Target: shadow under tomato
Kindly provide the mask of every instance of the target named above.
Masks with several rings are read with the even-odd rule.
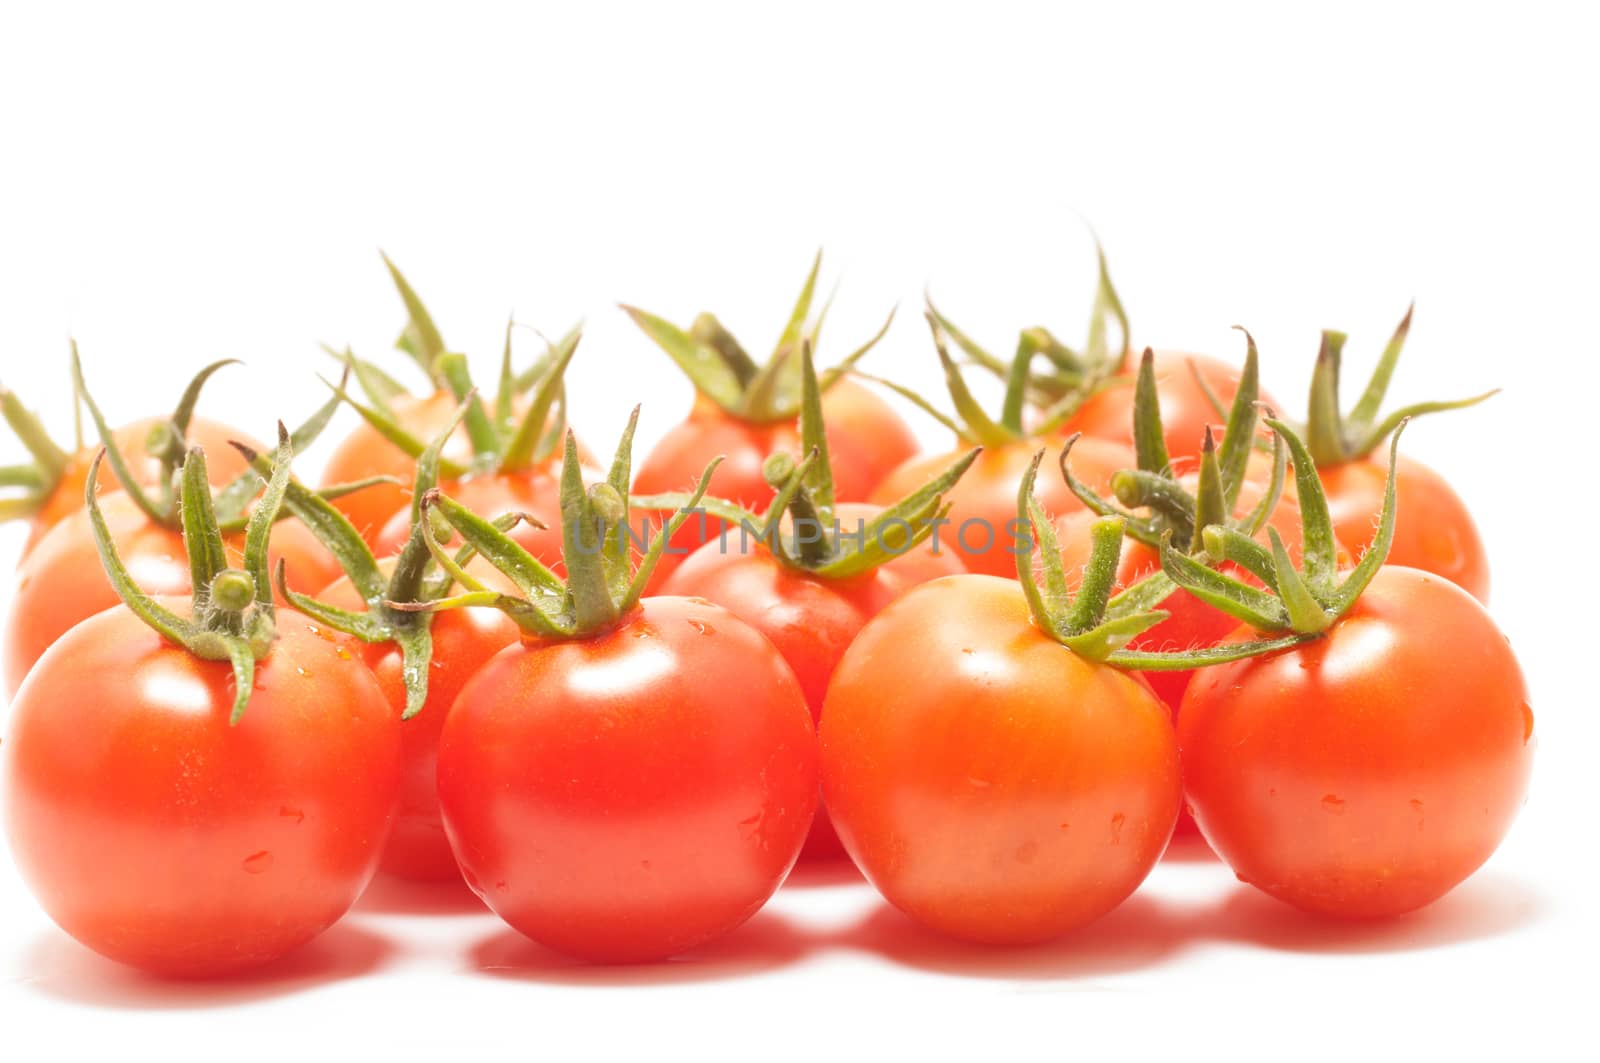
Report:
[[[470,915],[489,911],[461,878],[433,882],[410,880],[387,874],[379,874],[355,905],[354,911],[382,915]]]
[[[1184,910],[1150,897],[1136,894],[1102,919],[1053,941],[1029,946],[994,946],[958,941],[927,930],[885,902],[877,906],[862,921],[837,936],[833,943],[873,953],[902,965],[934,972],[1013,980],[1090,978],[1145,968],[1169,959],[1189,942],[1189,920]]]
[[[618,965],[595,964],[569,957],[539,945],[512,929],[505,929],[478,943],[469,953],[473,972],[504,979],[575,985],[653,985],[713,981],[749,976],[797,962],[813,949],[817,941],[768,908],[726,936],[664,962]]]
[[[784,887],[805,889],[855,885],[864,885],[866,881],[857,867],[848,857],[841,854],[833,857],[801,859],[785,881]]]
[[[1392,918],[1351,922],[1309,915],[1242,883],[1198,920],[1197,933],[1215,939],[1292,952],[1365,954],[1423,950],[1451,946],[1500,936],[1537,922],[1546,907],[1543,898],[1525,884],[1493,871],[1476,874],[1443,898],[1414,912]]]
[[[28,969],[34,973],[25,983],[31,990],[72,1002],[112,1008],[198,1010],[286,996],[337,981],[361,977],[376,971],[395,950],[386,938],[346,922],[335,925],[304,946],[269,964],[244,972],[200,980],[171,979],[148,974],[102,957],[58,930],[41,934],[30,949]]]

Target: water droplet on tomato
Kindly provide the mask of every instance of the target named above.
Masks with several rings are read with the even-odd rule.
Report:
[[[245,858],[242,863],[243,870],[250,874],[261,874],[269,869],[273,861],[272,853],[265,851],[259,851]]]
[[[352,660],[352,655],[346,647],[340,645],[335,647],[335,655],[340,659],[346,661]]]
[[[1324,810],[1329,813],[1335,815],[1340,815],[1344,814],[1346,802],[1336,795],[1331,793],[1325,795],[1321,800],[1321,804]]]
[[[1111,841],[1114,846],[1120,843],[1120,836],[1126,821],[1126,816],[1120,812],[1113,815],[1110,822],[1111,828]]]
[[[297,665],[295,669],[296,673],[303,678],[311,678],[311,672],[302,666]]]
[[[699,633],[703,635],[715,634],[715,628],[707,622],[696,618],[689,618],[686,622]]]

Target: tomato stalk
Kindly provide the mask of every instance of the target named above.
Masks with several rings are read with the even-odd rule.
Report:
[[[1324,632],[1353,605],[1384,563],[1395,533],[1395,475],[1399,438],[1408,420],[1401,419],[1390,434],[1390,467],[1377,532],[1359,563],[1341,581],[1339,577],[1338,550],[1327,500],[1309,447],[1286,423],[1270,417],[1266,422],[1289,449],[1302,516],[1301,567],[1295,568],[1276,529],[1269,529],[1270,549],[1237,529],[1216,525],[1203,529],[1204,552],[1209,557],[1233,562],[1259,578],[1265,588],[1256,587],[1209,568],[1165,543],[1161,551],[1162,567],[1168,578],[1191,594],[1263,632],[1291,632],[1310,637]]]
[[[766,544],[775,558],[786,567],[828,579],[846,579],[859,576],[906,553],[932,536],[950,510],[943,497],[970,467],[982,449],[975,447],[919,488],[898,500],[854,531],[845,534],[836,515],[835,489],[821,400],[824,385],[816,371],[809,342],[801,345],[801,399],[799,426],[804,457],[799,461],[786,452],[774,452],[763,465],[763,476],[776,493],[764,511],[756,512],[724,499],[706,498],[696,501],[682,492],[630,498],[632,506],[659,511],[697,506]]]
[[[1233,660],[1291,646],[1304,639],[1297,637],[1172,652],[1131,651],[1124,648],[1135,637],[1169,617],[1167,612],[1150,607],[1169,596],[1173,585],[1147,578],[1113,597],[1110,592],[1115,583],[1125,523],[1121,516],[1101,517],[1092,526],[1092,551],[1077,595],[1069,591],[1052,520],[1032,494],[1044,450],[1034,455],[1018,490],[1018,518],[1029,528],[1016,555],[1017,572],[1036,627],[1082,657],[1129,669],[1182,671]],[[1034,551],[1040,551],[1040,572],[1035,572]]]
[[[789,421],[799,414],[803,401],[801,349],[815,347],[832,300],[831,294],[813,319],[811,312],[821,260],[819,250],[774,351],[764,364],[756,361],[716,317],[708,313],[699,314],[687,330],[639,308],[623,304],[622,309],[676,363],[699,391],[735,420],[759,424]],[[883,337],[895,317],[892,310],[878,332],[820,377],[823,391],[852,369]]]
[[[630,564],[634,531],[629,522],[628,486],[631,476],[631,448],[639,413],[635,406],[604,481],[589,487],[584,485],[573,433],[566,434],[560,495],[565,581],[497,527],[434,487],[419,496],[423,514],[413,525],[443,570],[466,589],[464,593],[427,602],[389,602],[397,610],[419,612],[484,605],[502,610],[528,634],[555,639],[583,639],[611,626],[636,606],[669,540],[703,498],[719,458],[707,467],[686,503],[652,539],[636,568]],[[519,594],[507,594],[488,588],[445,552],[428,512],[437,513],[466,543],[513,582]]]
[[[1006,416],[1020,426],[1025,398],[1044,408],[1046,420],[1061,423],[1091,395],[1110,385],[1124,367],[1129,349],[1130,332],[1127,314],[1111,280],[1103,249],[1096,240],[1097,284],[1086,340],[1080,351],[1069,347],[1039,325],[1020,332],[1016,355],[1009,362],[989,352],[958,328],[936,308],[930,296],[927,301],[927,313],[972,362],[1007,381]],[[1039,374],[1032,370],[1035,356],[1043,356],[1048,368]],[[1112,347],[1107,336],[1113,324],[1120,335],[1116,346]]]
[[[1341,412],[1339,402],[1340,376],[1345,333],[1324,329],[1311,383],[1307,420],[1300,428],[1308,451],[1320,467],[1326,468],[1362,459],[1378,448],[1404,421],[1420,415],[1475,406],[1498,393],[1498,388],[1470,397],[1455,400],[1414,403],[1382,416],[1381,407],[1411,324],[1414,306],[1408,308],[1381,355],[1362,394],[1348,414]]]
[[[97,477],[106,449],[95,454],[85,489],[85,504],[107,578],[130,611],[159,634],[205,660],[229,660],[235,677],[235,697],[229,722],[238,723],[250,698],[255,662],[269,654],[274,637],[274,607],[267,563],[268,540],[287,488],[292,445],[289,431],[280,422],[274,473],[248,516],[243,570],[228,566],[202,448],[191,448],[182,465],[177,509],[192,577],[191,615],[185,619],[142,592],[118,554],[97,498]]]

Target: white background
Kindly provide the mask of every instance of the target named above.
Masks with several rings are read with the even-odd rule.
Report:
[[[1186,6],[834,5],[670,7],[570,6],[543,14],[475,6],[5,6],[0,28],[0,375],[65,430],[69,333],[114,420],[156,411],[201,361],[235,355],[250,364],[217,377],[206,403],[261,436],[319,403],[320,340],[383,356],[402,319],[376,253],[388,249],[428,301],[449,342],[491,373],[506,313],[550,331],[587,318],[585,347],[571,374],[576,424],[603,447],[642,398],[644,446],[686,411],[690,389],[613,307],[622,298],[682,321],[709,307],[758,348],[771,342],[816,246],[844,283],[829,330],[835,356],[898,301],[903,316],[870,364],[880,372],[932,385],[929,344],[915,314],[925,284],[968,329],[1004,348],[1023,324],[1079,335],[1092,277],[1086,218],[1104,240],[1140,342],[1239,357],[1236,321],[1261,341],[1267,387],[1296,409],[1322,326],[1349,330],[1349,373],[1366,369],[1411,297],[1418,314],[1393,401],[1507,389],[1487,407],[1415,426],[1409,452],[1446,470],[1479,515],[1494,567],[1493,611],[1523,657],[1542,740],[1531,798],[1504,849],[1466,887],[1416,918],[1377,927],[1327,928],[1272,905],[1205,860],[1167,861],[1127,906],[1082,936],[1025,953],[966,951],[923,938],[850,883],[791,885],[750,927],[703,954],[660,969],[576,969],[505,936],[495,918],[433,893],[386,886],[318,944],[254,981],[182,988],[153,984],[98,960],[53,930],[0,856],[0,1018],[11,1060],[68,1047],[138,1058],[254,1058],[288,1051],[386,1050],[391,1059],[479,1041],[508,1057],[600,1052],[765,1058],[884,1052],[964,1058],[1117,1053],[1342,1056],[1467,1046],[1588,1055],[1596,1040],[1579,1007],[1593,988],[1596,715],[1590,547],[1596,342],[1596,77],[1584,7]],[[0,531],[6,567],[21,541]]]

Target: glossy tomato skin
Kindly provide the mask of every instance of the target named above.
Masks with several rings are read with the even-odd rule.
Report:
[[[1157,386],[1165,443],[1170,457],[1179,472],[1188,471],[1198,459],[1206,427],[1226,423],[1226,415],[1219,415],[1195,380],[1189,364],[1196,366],[1226,411],[1237,393],[1241,368],[1213,357],[1158,350],[1154,355]],[[1131,356],[1118,381],[1126,386],[1112,386],[1089,398],[1063,426],[1062,431],[1133,445],[1133,411],[1138,359]],[[1259,400],[1278,409],[1277,404],[1263,391]]]
[[[156,635],[123,607],[78,624],[43,657],[13,702],[2,756],[7,831],[21,874],[52,919],[80,942],[114,960],[163,975],[200,978],[265,964],[311,939],[349,910],[373,874],[392,813],[399,770],[400,726],[369,671],[333,638],[312,634],[308,619],[285,609],[277,612],[278,642],[257,666],[255,691],[239,724],[228,725],[234,685],[228,663],[202,661]]]
[[[667,433],[635,468],[634,493],[643,495],[691,491],[712,459],[722,457],[707,494],[762,511],[775,493],[762,477],[762,464],[774,451],[783,451],[798,459],[803,458],[796,420],[756,425],[733,418],[705,396],[697,395],[691,414]],[[837,501],[864,502],[881,480],[918,450],[914,434],[900,415],[883,399],[863,385],[847,377],[839,379],[823,393],[822,406]],[[673,568],[719,530],[719,522],[690,520],[680,529],[653,577],[652,587],[662,586]]]
[[[86,483],[92,461],[101,448],[95,444],[73,454],[58,484],[33,518],[23,552],[25,557],[51,528],[69,516],[83,510]],[[230,445],[230,440],[245,443],[258,452],[269,452],[268,448],[238,430],[204,417],[193,416],[186,435],[189,445],[203,448],[206,454],[208,477],[214,488],[225,485],[246,469],[243,456]],[[157,482],[161,472],[161,463],[147,452],[146,445],[150,430],[167,419],[153,417],[136,421],[115,430],[113,436],[136,481],[147,486]],[[108,462],[103,462],[98,477],[98,492],[108,494],[123,490]]]
[[[1177,747],[1168,711],[1140,679],[1078,657],[1034,628],[1017,582],[970,574],[922,584],[889,606],[858,635],[834,674],[821,719],[823,791],[840,838],[860,869],[891,903],[922,924],[947,935],[985,943],[1023,944],[1052,939],[1104,915],[1129,895],[1156,864],[1170,837],[1182,798]]]
[[[1507,641],[1480,605],[1453,583],[1419,569],[1385,566],[1350,611],[1321,638],[1289,651],[1208,669],[1196,676],[1177,719],[1188,797],[1197,822],[1210,844],[1243,880],[1302,910],[1325,916],[1360,919],[1398,915],[1439,899],[1485,861],[1502,839],[1525,796],[1535,742],[1524,678]]]
[[[401,722],[402,766],[394,824],[383,852],[380,870],[408,879],[424,881],[459,880],[460,874],[444,831],[438,800],[437,779],[438,746],[446,715],[465,682],[496,653],[519,640],[519,629],[505,614],[493,609],[448,609],[434,613],[430,628],[432,651],[427,700],[418,714]],[[350,647],[370,668],[397,718],[407,707],[401,650],[393,643],[365,643],[351,638]],[[355,612],[365,608],[358,593],[345,577],[317,596],[328,604]],[[475,566],[474,573],[483,578],[486,574]]]
[[[781,565],[765,547],[753,544],[741,553],[736,537],[725,551],[717,541],[705,544],[682,564],[662,588],[665,595],[704,598],[724,607],[769,638],[795,673],[814,721],[819,719],[830,678],[841,656],[867,621],[914,584],[959,570],[959,561],[947,551],[937,556],[926,552],[926,545],[869,573],[846,580],[827,580]],[[833,857],[844,853],[824,811],[820,806],[802,854],[809,858]]]
[[[562,539],[559,496],[561,471],[560,462],[522,472],[486,474],[440,483],[440,490],[478,515],[491,520],[510,512],[527,512],[543,522],[547,527],[541,528],[525,522],[519,523],[510,533],[512,538],[558,574],[564,574],[561,550]],[[373,541],[373,552],[380,557],[396,556],[404,547],[411,534],[410,496],[408,491],[402,508],[393,514]],[[599,478],[599,474],[585,469],[585,479],[588,483]]]
[[[787,665],[764,637],[721,607],[689,598],[647,598],[612,629],[590,639],[509,646],[469,679],[447,716],[440,742],[438,783],[446,830],[468,884],[511,926],[541,944],[572,956],[603,962],[645,962],[673,955],[728,932],[756,912],[780,885],[800,851],[817,802],[816,736],[799,687]]]
[[[0,650],[7,693],[13,695],[36,660],[73,625],[120,602],[103,569],[87,512],[81,511],[59,522],[21,563]],[[105,496],[99,504],[118,552],[138,585],[148,594],[186,596],[190,591],[190,574],[180,532],[152,523],[124,493]],[[337,563],[306,527],[290,519],[274,526],[269,549],[270,564],[284,560],[290,587],[301,592],[315,592],[339,574]],[[242,564],[243,534],[226,537],[225,545],[232,564]]]
[[[1464,502],[1438,473],[1419,462],[1400,456],[1396,471],[1396,515],[1394,536],[1387,563],[1429,571],[1447,578],[1485,604],[1490,590],[1489,566],[1480,534]],[[1382,462],[1365,459],[1319,469],[1337,536],[1363,553],[1375,533],[1385,491],[1388,466],[1386,457]]]
[[[948,523],[937,531],[941,550],[953,550],[970,572],[1016,578],[1018,534],[1017,517],[1017,489],[1034,454],[1047,445],[1042,441],[1024,441],[986,448],[945,497],[952,506]],[[1080,439],[1070,452],[1074,477],[1105,495],[1113,473],[1137,465],[1133,451],[1121,444],[1087,437]],[[895,469],[874,492],[871,501],[885,506],[915,491],[948,468],[965,451],[914,458]],[[1056,470],[1061,443],[1051,442],[1035,488],[1035,496],[1047,512],[1060,515],[1084,508]]]

